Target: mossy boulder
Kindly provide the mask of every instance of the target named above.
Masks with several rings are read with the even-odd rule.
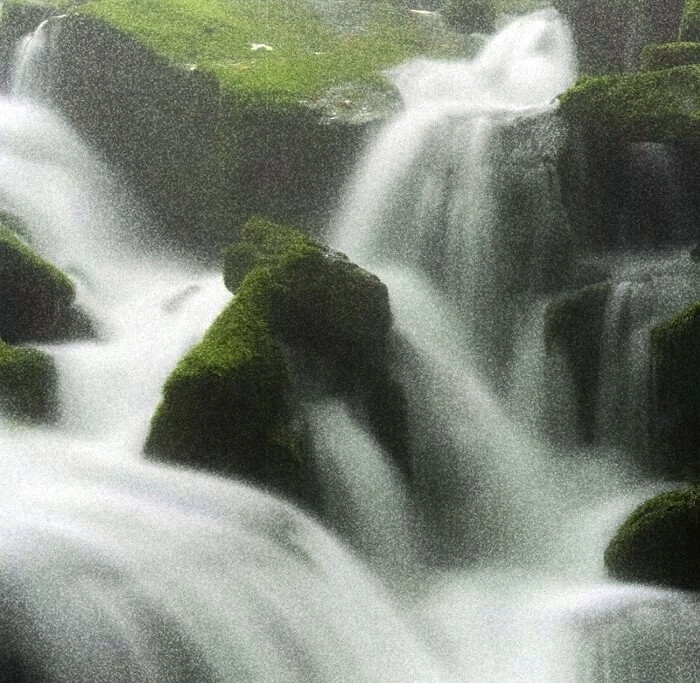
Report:
[[[652,392],[653,412],[652,433],[654,448],[666,471],[676,476],[700,477],[700,362],[700,300],[667,322],[652,329]]]
[[[560,295],[549,304],[545,314],[545,344],[547,353],[560,352],[564,355],[575,386],[578,423],[577,428],[580,438],[589,443],[593,440],[596,404],[599,388],[599,378],[606,305],[611,292],[611,283],[606,281],[587,286],[583,288]]]
[[[628,141],[680,143],[691,146],[700,145],[700,65],[688,65],[665,70],[644,72],[632,75],[616,75],[596,77],[584,77],[560,96],[562,114],[571,124],[597,133],[607,138]]]
[[[0,292],[3,300],[0,306],[0,337],[11,343],[24,341],[51,340],[71,335],[77,323],[78,316],[74,308],[75,288],[72,282],[64,273],[41,257],[11,231],[0,223]]]
[[[241,241],[226,252],[224,270],[226,283],[236,296],[205,334],[204,339],[185,356],[165,383],[162,401],[153,418],[145,447],[147,455],[240,476],[308,501],[313,498],[304,448],[306,438],[293,404],[292,368],[286,351],[291,348],[323,358],[334,368],[333,374],[338,384],[351,384],[355,377],[371,376],[373,368],[382,370],[391,321],[387,290],[380,281],[337,254],[324,249],[299,232],[257,217],[246,224]]]
[[[680,28],[679,37],[681,41],[689,41],[700,42],[700,0],[686,0]]]
[[[647,71],[667,69],[687,65],[700,64],[700,42],[673,42],[662,44],[652,44],[645,46],[642,52],[641,63],[641,68]]]
[[[605,553],[605,566],[613,577],[627,581],[650,583],[688,590],[700,590],[700,498],[700,489],[696,486],[681,490],[667,492],[650,499],[635,510],[624,522],[611,541]]]
[[[0,410],[14,419],[32,422],[50,421],[55,415],[57,396],[57,374],[52,358],[44,352],[33,348],[15,347],[0,340]]]
[[[256,218],[247,223],[241,241],[227,250],[224,260],[224,280],[229,290],[236,292],[250,271],[269,270],[276,273],[275,286],[271,289],[266,316],[276,336],[287,343],[303,346],[331,356],[362,359],[366,354],[374,355],[384,346],[392,321],[387,289],[377,278],[352,263],[343,255],[324,248],[296,231],[275,225],[264,219]]]

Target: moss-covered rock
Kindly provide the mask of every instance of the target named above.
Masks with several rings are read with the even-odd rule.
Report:
[[[387,290],[381,282],[341,256],[322,248],[299,232],[257,217],[245,226],[241,241],[228,250],[225,257],[225,283],[237,295],[206,333],[205,338],[182,359],[165,384],[162,401],[153,418],[144,451],[152,456],[242,476],[294,496],[309,499],[303,430],[297,429],[291,400],[292,380],[285,349],[290,347],[325,358],[332,366],[337,388],[382,369],[391,321]]]
[[[46,353],[36,349],[11,346],[0,340],[0,409],[6,414],[15,419],[37,422],[51,420],[55,414],[57,397],[57,374],[52,358]]]
[[[610,543],[605,553],[605,564],[608,571],[613,577],[628,581],[652,583],[690,590],[700,590],[700,489],[694,487],[659,495],[644,503],[633,512],[622,525]]]
[[[0,224],[0,293],[2,300],[0,307],[0,337],[9,342],[54,339],[71,334],[76,315],[73,307],[75,288],[71,280],[57,268],[39,256],[10,230]]]
[[[590,130],[595,130],[606,137],[630,141],[670,142],[696,146],[700,144],[700,66],[690,65],[665,70],[645,72],[627,76],[584,77],[560,96],[561,110],[566,119],[574,125]]]
[[[685,65],[700,64],[700,42],[673,42],[662,44],[652,44],[645,46],[642,52],[641,61],[641,69],[649,71],[667,69]]]
[[[685,0],[685,5],[680,28],[679,37],[681,41],[687,41],[700,42],[700,0]]]
[[[700,300],[669,321],[652,329],[652,400],[654,409],[652,427],[654,448],[666,471],[677,476],[700,477],[700,361]]]
[[[464,53],[465,41],[451,30],[414,21],[404,2],[351,0],[345,3],[296,0],[234,3],[218,0],[202,3],[197,0],[95,0],[72,3],[51,34],[48,46],[52,72],[52,99],[78,129],[119,167],[161,226],[157,243],[210,257],[237,236],[234,231],[248,216],[258,213],[317,228],[331,215],[336,200],[372,123],[397,107],[398,98],[381,71],[416,55],[450,56]],[[12,28],[29,0],[10,0],[3,24],[14,37],[28,28]]]
[[[598,394],[601,354],[606,305],[611,292],[611,283],[601,282],[562,295],[553,300],[548,307],[545,316],[545,343],[548,354],[556,349],[564,353],[576,390],[578,422],[578,432],[583,439],[588,442],[592,441],[595,418],[596,402]]]

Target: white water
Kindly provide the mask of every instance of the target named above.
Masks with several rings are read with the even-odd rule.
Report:
[[[547,355],[544,333],[546,315],[552,296],[565,290],[565,281],[545,280],[548,264],[569,263],[582,247],[570,232],[559,203],[559,191],[535,122],[549,118],[554,97],[575,77],[574,60],[568,32],[555,13],[544,11],[511,23],[473,62],[444,64],[420,60],[391,73],[406,103],[405,112],[383,130],[369,149],[340,214],[334,245],[378,274],[389,286],[400,344],[394,370],[408,392],[415,495],[428,516],[431,560],[453,567],[414,607],[435,649],[458,677],[482,682],[519,681],[686,681],[700,678],[697,601],[682,594],[606,582],[601,557],[611,535],[625,513],[660,487],[641,478],[619,453],[574,446],[576,401],[571,372],[557,350]],[[635,448],[628,436],[644,437],[648,408],[645,404],[649,328],[698,296],[683,268],[659,265],[659,257],[634,256],[611,274],[619,283],[636,267],[645,297],[630,296],[635,310],[623,315],[629,285],[615,287],[605,318],[597,434],[609,434],[613,446]],[[623,415],[612,413],[622,403]]]
[[[99,338],[42,347],[56,359],[60,384],[60,419],[57,425],[30,429],[4,420],[0,425],[0,552],[3,566],[0,587],[3,671],[14,681],[248,681],[441,681],[449,679],[385,597],[378,581],[328,532],[288,504],[240,484],[143,462],[139,452],[165,377],[230,298],[218,273],[202,272],[143,251],[137,234],[148,227],[117,179],[58,115],[32,101],[32,80],[20,72],[18,97],[0,99],[0,205],[23,219],[36,249],[73,275],[78,287],[78,302],[95,320]],[[27,39],[19,56],[19,69],[41,74],[42,47]]]
[[[390,287],[399,337],[394,366],[408,393],[415,485],[409,492],[376,443],[349,415],[343,403],[319,401],[307,410],[327,483],[323,492],[331,524],[348,536],[359,557],[290,505],[237,483],[144,463],[137,452],[164,377],[229,298],[218,277],[141,252],[137,237],[142,218],[105,167],[55,114],[26,101],[0,101],[0,203],[27,221],[36,248],[77,277],[80,302],[99,324],[99,340],[48,347],[60,368],[62,421],[55,427],[27,430],[2,424],[0,532],[3,657],[20,660],[26,680],[85,681],[430,681],[627,682],[690,681],[697,678],[698,606],[683,594],[605,582],[601,554],[619,519],[659,487],[582,449],[559,457],[511,415],[518,410],[495,387],[488,346],[513,325],[497,306],[517,274],[523,287],[510,311],[533,305],[518,322],[542,319],[529,284],[537,279],[544,235],[524,239],[533,245],[521,278],[511,260],[523,241],[501,241],[494,160],[500,155],[499,137],[520,116],[541,113],[574,75],[570,38],[555,15],[540,12],[505,29],[473,64],[412,64],[394,74],[405,93],[408,111],[378,139],[354,185],[338,242],[357,259],[373,267]],[[534,335],[520,345],[504,343],[500,355],[512,364],[522,403],[527,377],[542,377],[544,344]],[[526,174],[550,237],[557,200],[538,171]],[[377,577],[389,571],[406,580],[401,599],[389,597]],[[19,62],[26,71],[42,53],[28,41]],[[546,247],[553,255],[568,237],[555,235]],[[489,328],[481,338],[468,331],[476,322]],[[454,567],[448,571],[428,568],[433,562]]]

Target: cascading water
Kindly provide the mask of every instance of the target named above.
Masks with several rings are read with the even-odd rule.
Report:
[[[428,518],[431,560],[451,568],[413,608],[433,644],[455,675],[476,681],[687,681],[700,675],[695,655],[700,614],[696,602],[683,594],[604,582],[601,559],[607,541],[626,511],[659,488],[638,475],[623,457],[576,444],[577,393],[571,369],[560,349],[548,349],[547,328],[558,297],[590,282],[587,245],[570,231],[561,201],[554,158],[562,135],[553,100],[574,77],[574,58],[568,30],[554,11],[541,11],[511,23],[471,62],[445,64],[421,60],[395,70],[391,76],[406,102],[405,112],[383,130],[368,151],[340,214],[334,245],[376,273],[389,285],[399,341],[394,370],[407,390],[415,492]],[[620,446],[620,437],[603,438],[616,430],[639,433],[647,409],[632,398],[647,388],[650,327],[698,296],[677,257],[651,258],[647,255],[611,268],[613,282],[623,282],[643,262],[647,267],[635,283],[613,287],[605,316],[595,443]],[[612,414],[621,403],[636,406],[623,415]]]
[[[450,679],[383,594],[380,583],[325,530],[289,504],[240,484],[141,462],[139,451],[164,379],[188,346],[195,342],[230,296],[218,276],[142,250],[137,233],[145,228],[143,218],[118,181],[59,116],[32,101],[45,36],[42,30],[23,44],[14,82],[24,84],[17,97],[0,99],[0,206],[23,220],[33,246],[76,279],[79,305],[94,319],[98,339],[43,346],[56,360],[60,386],[60,419],[56,425],[30,429],[3,419],[0,431],[2,503],[0,507],[2,679],[14,681],[245,681],[442,681]]]
[[[141,217],[106,169],[57,115],[28,101],[0,100],[0,205],[25,220],[36,248],[76,277],[80,305],[96,320],[99,339],[48,346],[60,370],[62,419],[56,427],[22,430],[2,424],[0,532],[3,668],[14,681],[384,681],[685,682],[697,679],[698,605],[682,593],[604,582],[601,558],[607,540],[622,516],[659,487],[579,446],[556,455],[538,432],[560,390],[568,407],[559,418],[565,432],[575,413],[570,373],[561,358],[552,368],[542,330],[551,298],[570,284],[566,270],[577,242],[567,229],[549,149],[557,134],[551,101],[575,75],[569,32],[554,12],[540,12],[514,22],[493,38],[475,61],[447,65],[420,60],[393,73],[407,110],[375,140],[353,186],[338,231],[337,245],[380,275],[390,288],[396,321],[394,372],[407,390],[413,479],[410,492],[376,442],[337,399],[318,398],[305,407],[326,485],[323,492],[330,522],[350,540],[360,558],[292,506],[240,484],[141,462],[136,454],[163,378],[228,298],[217,277],[145,252],[137,246]],[[625,309],[645,306],[621,286],[607,307],[603,361],[629,344]],[[27,40],[20,57],[21,69],[41,74],[42,49]],[[518,419],[530,381],[538,386],[528,424]],[[390,597],[378,578],[388,571],[405,584]],[[619,393],[619,383],[606,374],[600,396]],[[653,309],[655,318],[677,303],[675,299]],[[601,398],[597,421],[611,422]],[[14,83],[44,83],[23,76]]]

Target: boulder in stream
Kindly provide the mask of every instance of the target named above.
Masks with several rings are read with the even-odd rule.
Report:
[[[29,246],[0,222],[0,290],[2,297],[0,308],[0,337],[8,342],[41,341],[73,336],[80,324],[79,315],[74,308],[75,288],[73,283],[63,272],[40,256]]]
[[[54,416],[57,398],[56,394],[58,379],[53,360],[47,353],[37,349],[12,346],[0,340],[0,409],[13,419],[32,422],[41,422],[49,420]]]
[[[309,502],[314,497],[305,455],[306,432],[295,408],[295,377],[301,367],[322,366],[330,390],[353,395],[361,391],[360,401],[369,407],[395,391],[386,370],[386,351],[392,320],[386,287],[374,276],[298,232],[258,217],[245,224],[241,241],[228,250],[225,257],[225,282],[236,296],[211,326],[200,343],[183,357],[164,385],[162,401],[152,420],[144,451],[152,457],[239,476]],[[402,429],[386,429],[384,435],[400,442]]]
[[[608,571],[613,577],[627,581],[650,583],[690,590],[700,590],[700,490],[696,486],[660,494],[639,506],[625,521],[614,536],[605,553],[605,564]]]

